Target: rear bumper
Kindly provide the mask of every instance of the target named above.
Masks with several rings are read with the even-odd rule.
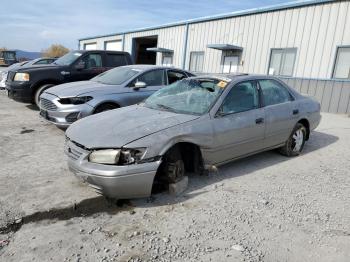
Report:
[[[33,97],[30,83],[24,82],[17,82],[19,83],[11,82],[6,82],[6,88],[8,91],[8,96],[16,101],[20,102],[29,103],[33,102]]]
[[[58,102],[60,98],[54,95],[47,93],[43,93],[40,97],[42,100],[40,106],[40,116],[44,118],[47,121],[61,128],[67,128],[71,124],[77,120],[92,114],[95,108],[87,104],[75,105],[64,105]],[[43,102],[45,98],[46,103]]]
[[[158,161],[140,164],[121,166],[94,164],[88,161],[88,156],[90,152],[82,149],[70,142],[68,142],[65,148],[65,151],[68,157],[68,167],[75,175],[77,177],[87,183],[99,193],[110,197],[119,199],[132,198],[146,197],[151,195],[154,177],[161,162],[160,160]]]

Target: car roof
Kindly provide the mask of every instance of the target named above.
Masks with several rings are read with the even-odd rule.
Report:
[[[264,79],[270,79],[279,80],[277,77],[268,75],[258,74],[237,73],[236,73],[232,73],[228,74],[204,74],[198,75],[191,78],[199,78],[197,79],[204,78],[212,78],[226,81],[230,82],[244,80]]]
[[[127,67],[135,69],[143,70],[160,69],[169,69],[178,70],[186,72],[188,71],[179,68],[168,66],[153,65],[137,64],[135,65],[128,65],[123,67]]]

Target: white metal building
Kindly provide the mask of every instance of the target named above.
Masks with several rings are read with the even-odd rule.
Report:
[[[322,110],[331,112],[350,113],[350,0],[307,0],[266,7],[235,12],[227,14],[190,20],[149,28],[141,29],[101,36],[79,39],[79,49],[95,49],[122,50],[131,53],[136,63],[158,64],[171,65],[197,72],[222,73],[237,72],[261,74],[271,74],[279,76],[294,87],[318,98],[322,104]]]

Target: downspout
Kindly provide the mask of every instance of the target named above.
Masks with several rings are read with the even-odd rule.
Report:
[[[125,48],[125,34],[123,34],[122,39],[122,51],[126,51],[124,50]]]
[[[186,70],[185,69],[187,55],[187,51],[188,37],[189,27],[189,23],[186,23],[185,36],[185,38],[183,50],[183,54],[182,69]]]

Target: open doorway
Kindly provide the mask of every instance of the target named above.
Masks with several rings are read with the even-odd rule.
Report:
[[[152,48],[157,47],[158,40],[158,36],[147,36],[149,37],[144,37],[134,38],[133,41],[133,52],[132,52],[135,63],[136,64],[148,64],[155,65],[156,63],[156,58],[157,54],[154,52],[147,51],[147,48]]]

